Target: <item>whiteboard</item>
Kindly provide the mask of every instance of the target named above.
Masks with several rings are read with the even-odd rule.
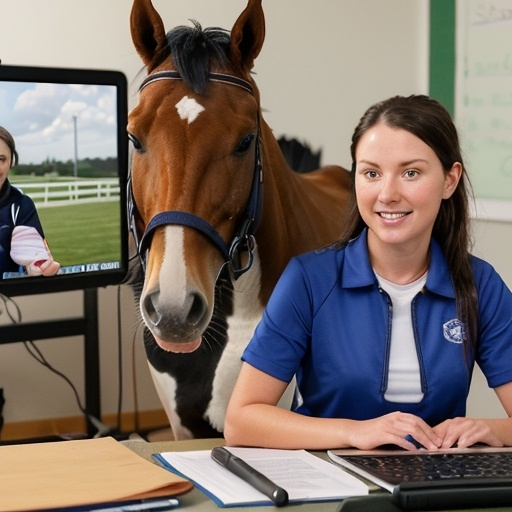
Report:
[[[477,200],[476,217],[497,220],[512,221],[512,0],[456,0],[456,61],[455,92],[455,120],[459,129],[464,157]]]

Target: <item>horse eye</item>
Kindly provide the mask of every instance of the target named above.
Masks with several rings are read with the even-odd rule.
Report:
[[[255,136],[254,134],[247,134],[241,141],[238,146],[236,150],[236,153],[240,155],[244,154],[248,151],[253,140]]]
[[[134,135],[130,133],[128,133],[128,137],[129,139],[132,143],[135,150],[140,151],[142,150],[142,145],[140,141]]]

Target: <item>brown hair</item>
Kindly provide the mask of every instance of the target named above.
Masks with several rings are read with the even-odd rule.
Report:
[[[469,345],[474,351],[478,333],[478,301],[475,282],[470,262],[469,251],[471,247],[469,204],[472,199],[472,188],[463,162],[457,130],[449,113],[439,102],[425,95],[413,95],[408,97],[396,96],[375,104],[364,113],[353,133],[351,147],[353,172],[355,168],[355,154],[358,143],[366,131],[379,123],[383,123],[391,127],[408,131],[426,143],[437,155],[445,172],[449,171],[455,162],[462,164],[462,174],[457,187],[451,197],[442,201],[433,229],[433,237],[440,243],[447,261],[455,290],[458,316],[467,328],[466,338],[470,341]],[[353,184],[350,198],[347,222],[339,242],[341,247],[355,237],[366,227],[357,207],[355,189]]]
[[[0,126],[0,140],[3,140],[9,148],[11,153],[11,163],[10,167],[17,165],[18,161],[18,154],[16,150],[15,143],[13,136],[4,127]]]

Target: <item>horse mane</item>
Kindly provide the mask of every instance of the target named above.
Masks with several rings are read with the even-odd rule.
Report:
[[[321,164],[321,157],[322,151],[319,149],[316,153],[312,150],[308,143],[302,142],[295,138],[288,139],[286,136],[282,136],[278,139],[278,143],[287,163],[295,172],[302,173],[310,172],[319,168]]]
[[[209,78],[209,73],[213,65],[224,67],[229,64],[230,54],[230,34],[227,30],[216,27],[210,27],[203,29],[197,21],[191,20],[192,26],[178,26],[169,31],[166,36],[166,44],[157,51],[151,67],[155,68],[164,62],[166,58],[171,57],[175,70],[179,72],[186,85],[198,94],[205,94]]]

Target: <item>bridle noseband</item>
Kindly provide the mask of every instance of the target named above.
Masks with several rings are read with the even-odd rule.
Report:
[[[145,260],[152,236],[156,228],[165,225],[180,225],[194,228],[208,238],[220,250],[225,262],[229,265],[235,280],[251,268],[254,260],[254,250],[256,246],[254,233],[260,221],[262,212],[263,176],[260,154],[260,136],[258,119],[258,130],[255,145],[255,156],[253,176],[250,194],[246,204],[245,211],[237,232],[229,246],[214,227],[201,217],[189,212],[174,210],[157,213],[148,223],[141,237],[137,228],[135,216],[140,216],[134,200],[131,182],[131,170],[129,174],[127,187],[129,224],[144,271],[145,269]],[[254,89],[250,83],[236,76],[218,73],[209,73],[209,79],[216,82],[239,87],[252,94]],[[182,80],[181,74],[174,70],[156,72],[147,76],[139,87],[139,92],[152,83],[162,80]],[[242,254],[247,252],[247,263],[242,266]]]

